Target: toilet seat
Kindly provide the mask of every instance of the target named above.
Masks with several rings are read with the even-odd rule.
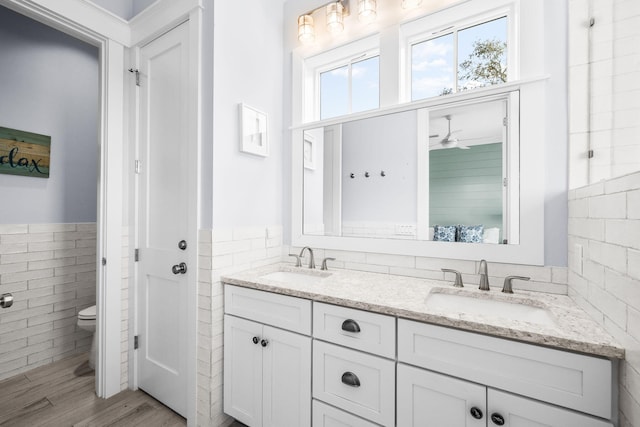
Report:
[[[89,307],[82,310],[78,313],[78,319],[81,320],[95,320],[96,318],[96,306],[95,305]]]

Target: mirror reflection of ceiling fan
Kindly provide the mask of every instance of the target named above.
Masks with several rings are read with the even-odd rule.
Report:
[[[448,122],[448,132],[442,139],[439,134],[430,135],[429,138],[436,141],[430,142],[430,148],[452,148],[456,147],[460,149],[469,149],[468,146],[461,143],[463,140],[456,138],[454,134],[462,131],[463,129],[451,130],[451,115],[445,115],[444,117]]]

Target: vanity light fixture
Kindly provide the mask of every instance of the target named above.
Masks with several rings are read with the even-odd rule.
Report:
[[[307,44],[315,42],[315,31],[313,18],[310,14],[306,14],[298,17],[298,38],[303,44]]]
[[[325,8],[326,12],[327,31],[332,34],[337,34],[343,31],[344,27],[344,16],[349,15],[348,0],[333,0],[325,4],[298,17],[298,39],[304,44],[309,44],[315,42],[315,30],[313,14],[320,9]]]
[[[377,7],[376,0],[358,0],[358,17],[359,21],[367,24],[375,21],[377,16]]]
[[[412,9],[417,7],[421,5],[422,1],[423,0],[402,0],[402,8],[405,9]]]
[[[337,34],[341,33],[344,29],[344,7],[341,1],[338,1],[330,3],[326,6],[326,12],[327,30],[332,34]]]

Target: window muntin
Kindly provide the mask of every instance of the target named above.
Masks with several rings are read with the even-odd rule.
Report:
[[[337,67],[318,73],[319,89],[320,94],[319,101],[320,119],[326,119],[355,112],[359,112],[379,108],[379,56],[367,57],[369,58],[350,61],[345,65]]]
[[[507,82],[507,76],[508,16],[503,16],[474,25],[455,27],[449,33],[435,37],[423,38],[410,44],[411,52],[411,101]]]

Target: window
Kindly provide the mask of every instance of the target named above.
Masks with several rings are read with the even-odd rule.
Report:
[[[444,34],[418,39],[410,44],[411,60],[411,101],[507,82],[507,15],[475,25],[451,27],[439,32]]]
[[[343,66],[319,73],[320,97],[320,118],[325,119],[351,113],[379,108],[379,56],[369,58],[349,63]]]
[[[304,93],[304,109],[303,120],[307,121],[331,118],[353,113],[376,109],[380,107],[380,76],[379,35],[374,35],[304,59],[303,77]]]

